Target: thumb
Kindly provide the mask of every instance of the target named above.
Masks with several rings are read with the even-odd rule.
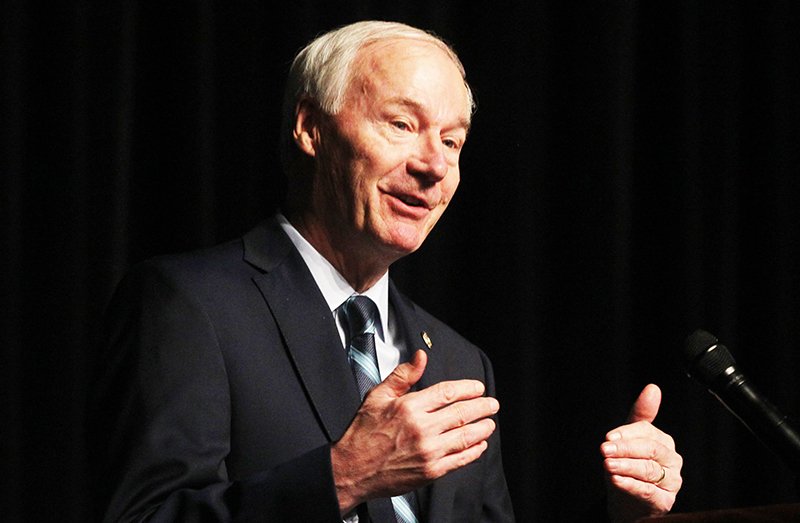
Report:
[[[633,423],[639,421],[653,422],[657,416],[661,401],[661,390],[656,384],[648,384],[642,391],[632,407],[628,416],[628,422]]]
[[[423,374],[427,364],[427,354],[422,349],[416,351],[411,360],[405,363],[399,365],[373,391],[374,392],[380,389],[392,396],[398,397],[405,394],[416,384]]]

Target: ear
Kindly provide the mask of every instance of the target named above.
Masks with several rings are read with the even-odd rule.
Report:
[[[316,104],[307,97],[298,101],[295,111],[295,120],[293,134],[293,139],[301,151],[311,157],[315,157],[317,152],[319,131],[319,126],[321,122],[321,115],[320,110]]]

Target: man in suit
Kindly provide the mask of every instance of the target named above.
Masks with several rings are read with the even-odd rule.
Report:
[[[139,266],[123,281],[110,306],[105,341],[107,350],[92,402],[91,449],[96,463],[98,503],[106,521],[428,521],[433,522],[512,521],[514,517],[502,467],[492,366],[484,353],[401,294],[387,277],[390,264],[420,247],[459,185],[459,155],[468,133],[474,103],[459,59],[447,45],[428,33],[400,24],[364,21],[321,36],[299,53],[290,72],[285,103],[284,161],[289,187],[280,213],[237,240],[205,251],[155,259]],[[612,431],[602,448],[609,474],[611,516],[621,520],[668,511],[680,486],[680,459],[669,437],[651,425],[661,396],[650,386],[635,404],[632,423]],[[357,333],[347,307],[355,295],[368,311],[369,334]],[[365,386],[362,375],[368,366],[374,375]]]

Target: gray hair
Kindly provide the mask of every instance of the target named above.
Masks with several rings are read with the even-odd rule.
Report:
[[[281,152],[284,167],[288,169],[294,149],[292,138],[296,104],[303,96],[314,100],[325,113],[335,115],[341,109],[347,89],[352,78],[352,65],[359,50],[373,42],[397,39],[412,39],[432,43],[444,51],[456,66],[464,80],[468,101],[467,114],[471,117],[475,107],[472,91],[466,81],[466,74],[462,63],[450,45],[434,34],[402,23],[382,21],[361,21],[335,29],[316,38],[297,54],[290,68],[284,97]]]

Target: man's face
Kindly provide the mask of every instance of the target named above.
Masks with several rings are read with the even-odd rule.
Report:
[[[460,73],[444,52],[433,44],[407,39],[399,39],[371,45],[361,51],[355,66],[355,74],[342,108],[338,115],[322,118],[316,151],[317,173],[312,197],[313,206],[327,231],[340,244],[362,255],[391,261],[416,250],[422,243],[449,203],[459,183],[459,155],[466,139],[469,116],[467,91]]]

